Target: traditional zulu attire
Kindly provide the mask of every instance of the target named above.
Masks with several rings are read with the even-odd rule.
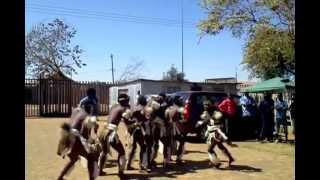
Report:
[[[96,139],[95,132],[98,127],[95,116],[91,116],[82,108],[79,107],[74,109],[69,123],[64,123],[62,126],[62,134],[61,138],[59,142],[58,151],[58,155],[61,155],[63,157],[67,155],[70,159],[68,163],[62,171],[58,179],[63,179],[63,177],[69,173],[80,156],[84,157],[87,161],[87,166],[89,173],[89,179],[91,180],[95,179],[98,175],[98,164],[97,164],[99,153],[101,150],[101,148],[98,140]]]
[[[150,110],[149,111],[153,112],[150,114],[152,121],[151,119],[151,124],[152,130],[151,130],[153,137],[153,146],[151,154],[151,159],[150,164],[154,166],[155,166],[155,159],[156,159],[159,147],[159,140],[163,143],[164,147],[168,147],[168,138],[166,133],[166,129],[168,125],[165,118],[165,111],[167,107],[167,105],[165,102],[161,104],[154,100],[151,100],[148,105]],[[163,151],[164,159],[164,166],[167,162],[166,163],[167,155],[167,148],[164,148],[164,153]]]
[[[144,112],[144,106],[140,105],[139,105],[133,110],[132,117],[132,121],[130,121],[127,125],[129,136],[130,141],[129,144],[129,152],[127,164],[127,168],[128,170],[133,169],[131,166],[132,161],[134,156],[137,145],[138,143],[140,147],[140,169],[143,170],[147,169],[148,164],[147,147],[145,140],[146,135],[150,135],[150,127],[148,127],[148,123],[149,123],[148,119],[145,117]]]
[[[182,117],[183,109],[184,108],[177,106],[179,105],[174,104],[168,108],[167,109],[165,113],[166,118],[168,122],[167,134],[168,140],[168,144],[169,144],[167,152],[168,153],[167,158],[166,160],[169,161],[172,153],[172,150],[176,148],[175,143],[177,140],[179,143],[179,145],[177,155],[177,161],[178,163],[181,162],[183,154],[184,148],[185,138],[184,138],[182,133],[179,128],[178,123],[182,123],[180,122],[183,121],[183,115]]]
[[[228,141],[228,137],[224,134],[220,128],[220,122],[219,122],[222,118],[222,113],[218,111],[210,110],[209,108],[205,108],[205,110],[201,116],[201,119],[203,119],[203,121],[198,121],[198,125],[206,124],[207,126],[207,130],[205,136],[207,137],[208,151],[209,158],[211,163],[216,166],[218,167],[220,164],[216,154],[213,148],[217,145],[219,149],[221,149],[224,154],[229,158],[229,164],[231,164],[234,160],[230,153],[227,149],[223,144],[223,141]]]
[[[144,138],[146,146],[147,158],[147,168],[149,169],[151,168],[151,164],[153,153],[153,142],[152,125],[152,120],[153,116],[154,108],[153,108],[149,105],[148,105],[144,107],[142,113],[146,119],[144,120],[146,120],[143,124],[143,128],[145,131]]]
[[[126,161],[124,148],[121,142],[117,133],[119,122],[123,119],[125,122],[128,121],[131,116],[130,106],[124,107],[119,104],[112,108],[108,119],[108,124],[107,129],[108,129],[107,133],[102,133],[101,137],[99,138],[103,141],[107,141],[106,145],[105,145],[104,149],[108,149],[108,142],[118,153],[118,157],[117,162],[118,160],[119,175],[122,175],[125,168]],[[106,152],[108,151],[104,151],[100,154],[99,162],[100,170],[100,174],[102,171],[102,169],[106,159]]]

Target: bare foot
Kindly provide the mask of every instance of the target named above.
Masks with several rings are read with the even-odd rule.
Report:
[[[232,166],[230,165],[236,160],[234,158],[231,158],[228,163],[228,167]]]

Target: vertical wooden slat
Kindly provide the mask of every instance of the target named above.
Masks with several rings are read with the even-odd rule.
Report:
[[[58,102],[57,100],[58,108],[58,112],[61,113],[61,80],[58,85],[58,98],[57,96]]]
[[[43,80],[44,82],[44,88],[43,90],[44,96],[43,95],[44,100],[44,104],[43,102],[44,106],[44,114],[48,113],[47,112],[47,88],[48,90],[47,85],[47,80]]]
[[[99,112],[100,110],[100,115],[104,115],[108,113],[109,109],[109,88],[112,84],[108,82],[104,82],[92,81],[94,82],[84,81],[74,82],[69,80],[33,79],[25,79],[25,85],[26,93],[32,93],[30,94],[25,94],[29,96],[25,104],[25,116],[49,115],[53,113],[64,114],[70,114],[73,107],[76,107],[81,99],[86,96],[86,90],[91,87],[96,89],[97,93]]]
[[[29,111],[29,115],[33,115],[34,113],[34,108],[35,104],[34,97],[35,93],[34,82],[33,80],[29,80],[29,83],[31,91],[31,102],[30,100],[31,106]]]
[[[72,103],[72,89],[71,85],[72,81],[70,79],[69,82],[68,86],[69,92],[69,97],[68,98],[69,102],[68,100],[69,106],[69,110],[68,108],[69,112],[68,110],[68,115],[71,115]]]
[[[25,112],[28,116],[29,114],[29,104],[28,106],[29,102],[28,102],[27,106],[26,104],[27,109],[25,109]],[[29,90],[29,83],[27,79],[26,84],[26,88],[24,89]],[[27,92],[28,92],[28,91],[27,90]],[[28,100],[28,99],[27,98],[27,100]]]
[[[61,98],[60,96],[61,102],[61,113],[65,112],[64,111],[64,81],[61,81],[61,88],[60,86],[61,90]]]
[[[66,102],[67,104],[66,100],[67,94],[67,87],[66,89],[67,84],[65,80],[64,83],[64,89],[63,87],[64,91],[64,96],[63,97],[64,101],[63,99],[64,103],[64,113],[68,112],[67,111],[67,107]]]
[[[49,79],[48,84],[48,92],[47,90],[48,94],[48,114],[51,114],[52,112],[51,100],[52,96],[51,97],[52,92],[51,94],[52,88],[52,83]]]
[[[41,115],[40,114],[40,101],[39,97],[40,99],[39,87],[40,89],[39,85],[39,81],[37,80],[33,81],[35,82],[36,90],[36,105],[37,103],[36,107],[37,111],[36,110],[37,114]]]

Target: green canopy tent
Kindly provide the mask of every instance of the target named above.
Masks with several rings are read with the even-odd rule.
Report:
[[[257,84],[246,88],[241,91],[242,92],[254,93],[271,92],[282,92],[288,89],[292,89],[295,87],[295,83],[286,79],[278,77],[271,79],[258,83]]]

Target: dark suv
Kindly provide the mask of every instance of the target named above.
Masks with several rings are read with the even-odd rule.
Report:
[[[225,93],[208,92],[204,91],[181,91],[169,95],[172,97],[179,96],[182,98],[184,107],[184,114],[183,114],[186,121],[185,123],[181,124],[180,125],[180,129],[181,128],[183,132],[187,134],[187,136],[192,136],[204,140],[204,134],[206,130],[207,129],[203,128],[199,129],[195,128],[196,123],[200,120],[200,116],[203,111],[203,101],[207,99],[207,100],[211,100],[211,102],[219,104],[220,103],[227,97],[227,94]]]

